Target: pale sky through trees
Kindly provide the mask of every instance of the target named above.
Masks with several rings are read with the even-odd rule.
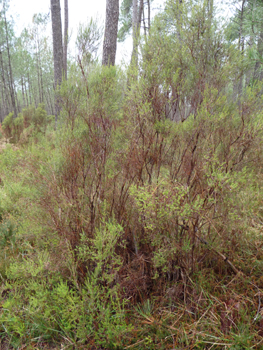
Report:
[[[96,17],[100,19],[102,24],[104,24],[106,9],[106,0],[68,0],[69,10],[69,30],[71,38],[69,48],[74,56],[74,44],[79,23],[85,23],[91,17]],[[33,15],[37,13],[50,13],[50,0],[10,0],[10,13],[12,14],[18,34],[20,34],[21,30],[29,25],[32,21]],[[121,62],[122,58],[128,62],[131,54],[131,40],[125,43],[118,43],[117,56],[117,63]],[[64,9],[64,1],[61,0],[62,26],[63,25]]]
[[[89,17],[96,17],[100,19],[102,24],[104,25],[106,10],[106,0],[68,0],[69,10],[69,33],[71,37],[69,48],[74,55],[74,44],[79,23],[85,23]],[[50,13],[50,0],[10,0],[10,13],[12,14],[18,34],[20,34],[21,30],[29,25],[32,21],[33,15],[37,13]],[[117,52],[116,63],[120,63],[123,59],[127,64],[130,60],[132,47],[132,39],[128,37],[125,43],[117,43]],[[154,0],[154,4],[152,8],[152,13],[156,11],[161,5],[165,3],[165,0]],[[64,1],[60,0],[61,2],[62,24],[63,26],[64,6]]]
[[[96,17],[100,19],[102,24],[104,24],[106,9],[106,0],[68,0],[69,10],[69,33],[71,37],[69,45],[69,50],[74,56],[74,44],[79,23],[84,23],[91,17]],[[10,12],[14,20],[17,34],[20,34],[21,30],[29,25],[32,21],[33,15],[37,13],[50,13],[50,0],[10,0]],[[128,63],[130,59],[132,47],[132,39],[128,38],[125,43],[117,43],[117,55],[116,62],[119,63],[123,60]],[[154,0],[153,13],[164,4],[166,0]],[[216,0],[215,2],[218,7],[225,7],[225,15],[229,15],[228,7],[229,6],[224,6],[224,2],[220,0]],[[64,9],[64,1],[61,0],[62,26],[63,25]]]
[[[97,14],[103,17],[105,16],[106,6],[106,0],[68,0],[69,4],[70,24],[71,28],[76,28],[79,22],[83,22],[89,17],[95,16]],[[50,0],[10,0],[10,8],[14,16],[15,22],[17,22],[16,16],[19,16],[18,21],[19,19],[20,26],[26,25],[31,22],[34,14],[42,12],[42,13],[46,13],[50,12]],[[62,18],[63,16],[63,5],[65,1],[61,0]]]
[[[69,12],[69,33],[71,38],[70,41],[69,50],[74,51],[74,44],[76,36],[79,23],[85,23],[91,17],[98,17],[103,25],[105,16],[106,8],[106,0],[68,0]],[[10,11],[8,11],[12,14],[15,24],[17,34],[20,34],[21,30],[31,24],[32,22],[33,15],[37,13],[50,13],[50,0],[10,0]],[[61,0],[62,25],[63,27],[64,13],[64,0]],[[51,34],[51,19],[50,21],[50,36]]]

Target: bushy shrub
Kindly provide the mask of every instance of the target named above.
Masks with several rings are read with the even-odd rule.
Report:
[[[47,124],[52,122],[53,118],[51,116],[47,116],[47,113],[44,108],[44,104],[39,104],[37,109],[33,106],[23,109],[22,113],[19,114],[17,118],[13,119],[13,113],[11,113],[3,120],[2,127],[5,137],[9,139],[13,143],[19,143],[24,144],[28,143],[30,139],[33,135],[35,136],[39,133],[45,133],[46,128]]]
[[[1,332],[10,337],[13,346],[17,346],[28,340],[28,335],[31,339],[37,338],[41,341],[49,341],[67,338],[68,342],[77,346],[89,343],[91,339],[96,339],[97,343],[112,349],[118,348],[122,343],[122,336],[132,329],[125,321],[124,304],[119,297],[117,288],[108,289],[103,282],[113,282],[121,262],[113,257],[115,244],[122,230],[119,226],[113,223],[105,223],[105,227],[101,226],[101,231],[97,231],[92,243],[87,244],[86,239],[83,235],[82,243],[79,248],[81,260],[92,262],[96,264],[96,268],[88,273],[83,284],[79,285],[77,276],[78,272],[74,254],[68,246],[67,255],[67,264],[72,276],[68,281],[63,281],[58,272],[53,270],[52,259],[48,251],[37,252],[32,258],[28,257],[12,260],[7,269],[8,280],[4,288],[7,294],[0,317],[2,326]],[[13,291],[9,291],[12,282]],[[23,303],[23,307],[19,306]]]
[[[262,157],[262,84],[254,84],[233,100],[231,84],[235,79],[240,56],[234,57],[233,48],[224,43],[217,30],[204,17],[208,7],[181,8],[182,12],[175,11],[179,3],[167,1],[167,12],[159,17],[143,49],[140,64],[126,73],[115,67],[81,66],[82,72],[73,71],[60,90],[61,113],[55,132],[42,106],[23,111],[23,131],[20,117],[15,120],[10,114],[2,124],[6,134],[26,145],[31,138],[38,141],[18,150],[10,145],[0,155],[1,184],[0,193],[0,229],[2,293],[3,298],[0,316],[2,337],[6,337],[17,348],[33,340],[65,342],[74,348],[131,348],[150,349],[226,347],[251,347],[261,343],[262,322],[260,308],[260,288],[262,284]],[[185,31],[178,25],[178,12],[183,18]],[[159,29],[164,29],[166,34],[161,38]],[[167,29],[167,24],[176,23]],[[175,113],[172,118],[169,109]]]
[[[13,120],[14,113],[9,113],[4,120],[2,124],[2,129],[4,133],[4,136],[9,139],[10,138],[12,137]]]

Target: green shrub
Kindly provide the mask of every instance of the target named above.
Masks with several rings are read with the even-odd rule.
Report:
[[[47,124],[52,122],[54,118],[51,116],[47,116],[47,113],[44,108],[44,104],[39,104],[37,109],[33,106],[23,109],[22,113],[19,114],[17,118],[13,118],[14,113],[10,113],[4,120],[2,126],[3,131],[6,138],[10,138],[13,143],[19,143],[26,145],[31,140],[36,141],[38,133],[44,134],[46,130]]]
[[[9,113],[9,115],[5,117],[4,121],[2,123],[2,129],[6,138],[10,139],[12,136],[13,123],[13,119],[14,113],[12,112],[13,113]]]

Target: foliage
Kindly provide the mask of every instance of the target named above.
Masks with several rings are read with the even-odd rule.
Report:
[[[63,82],[59,94],[61,111],[56,130],[43,105],[27,108],[15,120],[12,113],[6,117],[2,126],[4,136],[17,144],[1,141],[0,164],[0,273],[1,282],[0,338],[9,348],[34,347],[42,348],[115,349],[209,349],[261,349],[263,330],[261,302],[263,256],[262,251],[262,171],[263,167],[262,148],[263,125],[262,106],[262,82],[256,82],[244,88],[237,98],[233,98],[233,86],[240,77],[240,53],[219,33],[206,3],[185,2],[178,11],[177,3],[167,2],[165,12],[159,15],[144,46],[138,68],[132,67],[125,71],[118,67],[102,67],[96,64],[71,65],[68,80]]]
[[[76,42],[76,46],[78,51],[78,57],[82,60],[87,64],[96,60],[99,47],[101,43],[102,33],[102,28],[99,24],[98,19],[91,18],[87,24],[80,24],[78,30]]]
[[[4,132],[6,137],[9,138],[12,136],[12,132],[11,128],[13,123],[13,117],[14,113],[9,113],[4,120],[2,125],[2,129]]]
[[[120,20],[119,20],[122,26],[121,27],[119,30],[118,34],[118,38],[119,42],[123,42],[126,38],[127,34],[131,31],[132,25],[132,4],[133,4],[132,0],[124,0],[121,2],[120,13]]]
[[[13,113],[11,113],[5,118],[3,122],[2,127],[4,134],[4,136],[12,142],[16,143],[20,142],[22,144],[28,143],[30,137],[35,136],[39,133],[45,133],[46,127],[48,123],[52,121],[52,117],[48,116],[43,104],[39,104],[36,110],[32,105],[27,109],[25,109],[19,114],[17,118],[13,119]]]

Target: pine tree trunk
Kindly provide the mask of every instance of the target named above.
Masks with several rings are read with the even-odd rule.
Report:
[[[138,9],[138,0],[133,0],[133,49],[132,53],[131,62],[136,66],[138,66],[138,50],[140,31],[141,23],[144,5],[144,4],[143,0],[140,0],[140,5]]]
[[[54,70],[54,81],[55,85],[54,86],[55,90],[60,86],[62,81],[63,59],[62,35],[61,15],[60,0],[51,0],[51,9],[52,25],[53,47]],[[58,96],[56,93],[55,100],[55,114],[56,122],[57,124],[57,119],[60,109]]]
[[[183,1],[182,0],[178,0],[180,1],[177,1],[177,13],[176,17],[177,23],[177,37],[179,42],[180,48],[182,45],[182,40],[181,36],[182,28],[182,7],[181,9]]]
[[[20,113],[21,112],[21,108],[18,98],[17,93],[15,93],[15,97],[17,109],[17,113]],[[14,84],[14,91],[16,91],[15,86]]]
[[[23,78],[21,75],[21,84],[22,92],[23,104],[23,108],[27,107],[26,106],[25,93]]]
[[[242,94],[243,88],[243,78],[244,76],[243,67],[244,47],[244,35],[243,31],[244,21],[244,12],[245,4],[246,0],[243,0],[242,3],[240,15],[240,21],[239,40],[239,48],[241,52],[242,58],[241,75],[239,80],[238,89],[238,97],[239,99]]]
[[[119,0],[107,0],[106,5],[106,15],[105,30],[103,46],[103,55],[102,64],[105,65],[115,65],[116,52],[117,48],[117,35],[118,31],[119,9]]]
[[[138,44],[137,46],[138,28],[138,0],[133,0],[133,7],[132,24],[132,28],[133,44],[133,48],[132,52],[131,61],[133,63],[137,66],[138,64],[138,55],[137,50]]]
[[[30,83],[30,81],[29,72],[27,77],[28,81],[28,84],[29,98],[30,105],[32,105],[32,87]]]
[[[6,85],[5,72],[4,66],[3,64],[2,51],[0,51],[0,62],[1,66],[2,76],[3,87],[5,95],[4,102],[5,100],[5,114],[7,115],[9,112],[10,106],[9,102],[9,98],[8,89]]]
[[[147,34],[147,31],[145,19],[145,15],[144,6],[143,8],[142,19],[144,31],[145,38]]]
[[[0,113],[0,121],[2,124],[2,120],[3,121],[6,114],[5,113],[6,108],[5,103],[4,95],[3,91],[3,87],[1,83],[0,82],[1,92],[1,102],[0,106],[2,106]]]
[[[259,35],[257,48],[259,56],[260,57],[262,57],[263,55],[263,21],[261,21],[260,31],[260,35]],[[263,78],[263,72],[261,68],[261,63],[258,59],[255,65],[254,74],[254,79],[258,79],[261,81]]]
[[[148,31],[150,31],[150,27],[151,23],[150,18],[150,0],[147,0],[148,8]]]
[[[42,101],[41,95],[42,97],[41,88],[41,76],[40,78],[41,72],[40,57],[38,56],[40,56],[38,52],[38,51],[37,49],[36,56],[36,62],[37,76],[38,92],[39,98],[38,100],[40,104]]]
[[[48,114],[51,115],[52,115],[52,107],[48,92],[45,92],[44,94],[46,103],[45,106]]]
[[[38,41],[37,56],[38,74],[39,93],[39,100],[41,104],[42,102],[43,104],[44,100],[43,76],[41,64],[41,55],[39,42]]]
[[[16,93],[14,88],[14,84],[12,70],[11,60],[9,47],[8,30],[6,18],[5,14],[4,13],[5,27],[6,41],[7,49],[9,74],[9,83],[11,100],[15,119],[17,116],[17,111],[15,95]]]
[[[68,40],[68,28],[69,24],[68,15],[68,0],[64,0],[64,35],[63,54],[63,66],[64,76],[67,81],[67,58]]]
[[[55,114],[54,107],[54,96],[51,92],[50,89],[47,89],[49,99],[50,103],[50,114],[53,115]]]
[[[7,101],[5,97],[5,89],[3,85],[1,83],[1,91],[2,103],[3,107],[1,117],[2,122],[4,118],[8,113],[8,108]]]

